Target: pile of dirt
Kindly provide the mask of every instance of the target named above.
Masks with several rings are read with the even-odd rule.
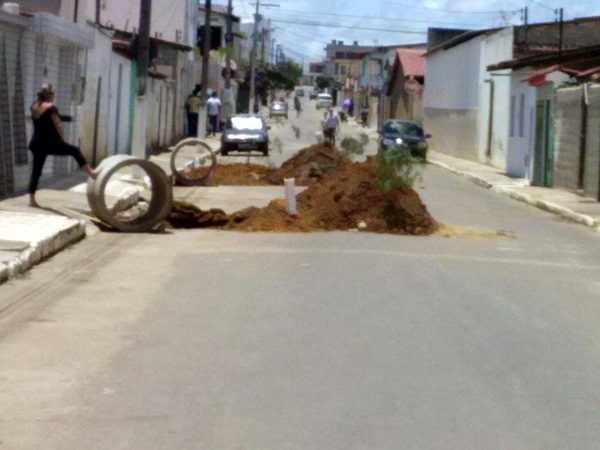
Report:
[[[279,168],[274,170],[267,175],[265,179],[269,184],[278,185],[283,184],[283,180],[287,178],[295,178],[295,185],[307,186],[314,182],[322,179],[325,174],[332,172],[345,165],[350,163],[350,160],[329,143],[317,143],[301,150],[291,158],[282,164]]]
[[[313,183],[297,197],[297,214],[294,218],[286,212],[284,200],[275,200],[263,208],[250,207],[228,216],[221,210],[216,209],[204,211],[188,203],[176,202],[167,220],[175,228],[219,227],[230,230],[246,231],[293,232],[323,231],[356,229],[363,231],[382,233],[419,235],[430,235],[438,229],[438,224],[430,215],[416,192],[409,188],[393,191],[385,195],[375,183],[375,164],[372,158],[360,163],[343,162],[336,170],[320,175],[320,183]]]
[[[274,169],[268,167],[263,165],[248,163],[233,163],[231,164],[220,164],[216,166],[215,171],[210,181],[210,185],[215,186],[221,185],[236,186],[261,186],[270,184],[265,180]]]
[[[344,165],[350,163],[349,159],[328,143],[317,143],[302,150],[285,162],[278,168],[270,168],[262,165],[247,163],[217,164],[210,184],[214,186],[221,185],[255,186],[266,185],[282,185],[285,178],[295,178],[295,184],[299,186],[307,186],[316,181],[320,180],[327,173],[331,172]]]
[[[286,213],[283,201],[274,201],[264,208],[249,208],[234,214],[225,228],[242,231],[311,231],[358,229],[362,231],[397,234],[428,235],[438,230],[438,224],[430,215],[416,192],[409,188],[392,191],[386,195],[375,184],[375,164],[371,158],[364,162],[344,164],[335,171],[323,175],[319,183],[313,183],[297,197],[297,217],[291,217]]]
[[[175,201],[171,211],[166,220],[173,228],[200,228],[221,227],[226,225],[231,221],[226,213],[219,209],[211,209],[207,211],[202,210],[194,205],[183,201]]]

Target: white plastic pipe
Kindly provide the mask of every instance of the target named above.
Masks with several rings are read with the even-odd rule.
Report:
[[[295,178],[289,179],[284,179],[285,195],[285,209],[288,214],[295,216],[297,212],[296,209],[295,183]]]

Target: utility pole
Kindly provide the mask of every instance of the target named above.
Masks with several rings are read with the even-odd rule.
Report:
[[[275,51],[275,38],[273,38],[271,39],[270,56],[270,63],[272,66],[275,62],[275,57],[274,59]]]
[[[134,110],[134,124],[132,148],[132,155],[137,157],[146,158],[146,139],[147,117],[147,103],[146,96],[150,51],[151,0],[140,0],[140,9],[139,32],[137,38],[137,93]]]
[[[99,25],[100,23],[100,13],[101,9],[100,0],[96,0],[95,7],[95,21],[96,25]],[[76,4],[78,7],[78,2]],[[141,27],[141,23],[140,21],[140,25]]]
[[[225,88],[222,97],[223,97],[224,115],[226,117],[235,113],[233,97],[231,91],[231,64],[233,45],[232,18],[232,0],[228,0],[226,23],[226,33],[225,37],[226,47]]]
[[[524,7],[523,11],[524,29],[524,47],[528,47],[528,7]]]
[[[200,103],[199,109],[198,124],[197,137],[202,138],[206,137],[207,107],[207,88],[209,71],[210,57],[211,22],[211,0],[205,0],[205,19],[203,43],[203,52],[201,78]]]
[[[140,96],[145,96],[147,87],[148,70],[150,61],[150,31],[151,9],[151,0],[141,0],[140,17],[140,23],[137,48],[138,94]]]
[[[564,26],[563,13],[563,8],[561,7],[559,11],[560,15],[559,32],[559,62],[562,62],[562,57],[563,43]]]
[[[254,113],[255,105],[255,90],[256,76],[255,65],[257,41],[257,35],[258,23],[260,19],[259,12],[260,0],[256,0],[256,11],[254,16],[253,33],[252,35],[253,43],[250,55],[250,84],[249,113],[252,114]]]
[[[264,28],[262,28],[261,35],[261,63],[264,64],[265,62],[265,38],[267,30]]]
[[[256,88],[256,60],[257,52],[258,24],[260,20],[259,9],[261,5],[260,0],[256,0],[256,8],[254,18],[254,22],[252,38],[253,38],[253,43],[250,55],[250,88],[249,109],[249,113],[254,113],[255,106]],[[263,3],[262,6],[266,6],[278,7],[281,5],[273,4],[269,4]]]

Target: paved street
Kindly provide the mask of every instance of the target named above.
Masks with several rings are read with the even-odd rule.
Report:
[[[429,164],[417,189],[434,218],[445,224],[504,233],[491,238],[466,233],[461,237],[404,237],[351,232],[299,234],[238,233],[209,230],[173,231],[161,234],[98,233],[30,271],[27,276],[0,286],[0,304],[12,304],[0,318],[0,449],[164,449],[298,449],[399,449],[476,449],[595,449],[600,438],[600,288],[600,234],[473,184],[467,180]],[[272,139],[279,137],[283,146],[269,158],[274,165],[314,139],[319,116],[306,99],[303,117],[272,126]],[[342,132],[359,133],[361,129],[347,125]],[[298,141],[290,122],[301,131]]]
[[[300,98],[303,109],[298,118],[293,108],[293,92],[288,101],[290,106],[289,119],[281,117],[268,118],[268,110],[265,106],[261,111],[266,118],[266,122],[270,127],[271,149],[269,158],[258,156],[249,158],[247,155],[234,153],[220,160],[224,162],[230,161],[235,162],[249,161],[254,163],[271,165],[275,167],[279,166],[299,150],[317,142],[315,134],[321,130],[321,122],[325,109],[315,109],[315,100],[309,100],[308,95],[309,88],[305,88],[306,96]],[[363,133],[369,133],[373,139],[376,134],[361,127],[352,121],[341,124],[338,142],[345,136],[357,137]],[[371,140],[367,148],[367,154],[374,154],[376,150],[376,139]],[[210,138],[217,144],[217,139]]]

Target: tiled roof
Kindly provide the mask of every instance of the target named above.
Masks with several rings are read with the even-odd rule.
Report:
[[[407,76],[417,76],[421,77],[425,76],[425,60],[423,56],[425,52],[420,50],[417,50],[401,48],[397,50],[398,57],[402,66],[404,75]]]
[[[600,66],[598,66],[578,73],[578,76],[587,76],[595,74],[600,73]]]

